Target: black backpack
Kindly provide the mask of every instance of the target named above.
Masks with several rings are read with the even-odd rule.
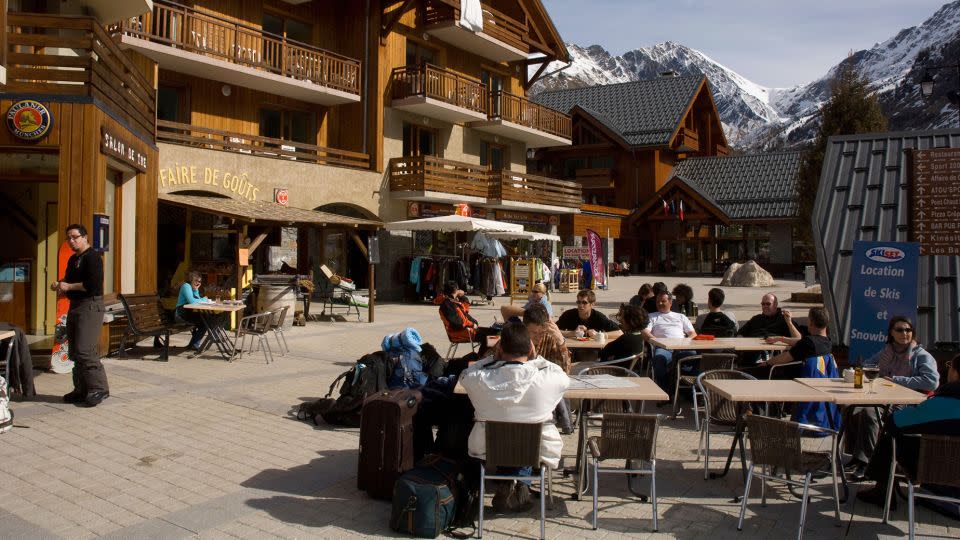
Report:
[[[297,412],[297,418],[301,420],[311,419],[318,426],[320,416],[327,424],[360,427],[360,414],[365,397],[387,389],[387,372],[391,361],[386,353],[379,351],[364,356],[358,360],[354,366],[337,377],[330,386],[325,397],[315,401],[301,404]],[[341,392],[335,400],[330,397],[339,383]]]

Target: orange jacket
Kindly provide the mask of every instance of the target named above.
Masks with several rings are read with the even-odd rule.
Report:
[[[440,302],[439,311],[440,315],[448,336],[451,342],[467,342],[472,341],[475,329],[478,325],[478,321],[469,314],[469,303],[445,297],[439,297],[436,299]]]

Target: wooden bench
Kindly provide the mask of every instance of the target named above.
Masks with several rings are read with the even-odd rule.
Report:
[[[163,349],[159,360],[167,361],[169,353],[169,335],[192,329],[192,324],[175,322],[172,316],[163,308],[158,294],[120,294],[119,298],[125,310],[128,323],[120,342],[118,354],[121,356],[125,355],[128,336],[132,336],[133,340],[130,345],[132,347],[139,341],[147,337],[162,337]]]

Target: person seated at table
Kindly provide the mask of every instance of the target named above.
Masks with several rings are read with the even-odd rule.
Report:
[[[474,407],[476,421],[468,439],[469,455],[479,459],[485,459],[485,421],[532,423],[542,423],[541,460],[551,468],[558,468],[563,445],[559,432],[553,421],[553,414],[571,381],[559,366],[536,354],[527,328],[521,323],[509,322],[502,327],[501,336],[492,356],[477,361],[461,373],[461,383]],[[523,511],[531,505],[529,488],[526,483],[502,482],[495,489],[493,506],[496,511]],[[499,474],[531,475],[532,470],[498,469]]]
[[[915,474],[919,451],[919,438],[904,436],[908,434],[953,435],[960,433],[960,354],[947,363],[947,382],[940,386],[933,397],[915,406],[903,408],[893,413],[885,423],[883,433],[879,438],[866,470],[866,477],[877,482],[873,488],[857,491],[857,498],[871,504],[883,506],[886,495],[890,464],[893,457],[892,440],[896,440],[896,458],[898,465],[912,476]],[[960,492],[951,494],[941,493],[947,496],[960,496]],[[890,506],[895,509],[896,505],[895,495]]]
[[[639,289],[637,294],[632,297],[629,301],[629,304],[638,307],[643,307],[645,301],[649,298],[653,296],[653,289],[652,285],[648,283],[643,283]]]
[[[675,285],[672,292],[674,299],[673,305],[671,309],[676,312],[686,315],[692,315],[694,310],[695,304],[693,301],[693,290],[689,285],[682,283]]]
[[[913,324],[908,317],[897,315],[889,320],[886,344],[880,351],[862,364],[867,365],[875,365],[879,367],[879,377],[887,378],[902,386],[923,392],[933,392],[940,382],[935,358],[917,343]],[[853,478],[862,478],[877,441],[880,427],[880,418],[876,407],[856,407],[849,413],[845,439],[848,453],[853,457],[846,467],[853,471]]]
[[[469,313],[469,302],[464,291],[460,289],[457,281],[446,281],[443,287],[443,294],[435,300],[439,303],[439,312],[447,334],[451,342],[468,343],[472,341],[479,344],[479,353],[482,357],[487,351],[486,337],[495,333],[492,329],[480,326],[478,321]]]
[[[527,328],[537,354],[556,364],[562,368],[565,373],[570,373],[571,357],[570,352],[566,347],[564,338],[560,330],[550,318],[546,310],[541,304],[537,303],[524,310],[522,321]]]
[[[652,286],[651,294],[645,299],[641,307],[649,314],[651,314],[658,311],[657,302],[657,298],[660,293],[669,291],[665,283],[661,282],[655,282]]]
[[[657,311],[649,313],[649,321],[642,333],[643,337],[647,340],[654,338],[692,338],[697,336],[697,332],[693,327],[688,317],[682,314],[672,311],[673,296],[668,292],[663,290],[657,296]],[[673,351],[654,346],[653,353],[653,365],[654,379],[661,388],[669,394],[673,393],[674,385],[670,384],[669,375],[673,361],[688,356],[696,354],[695,350],[681,350]]]
[[[623,334],[602,348],[599,354],[599,360],[606,361],[620,359],[639,354],[644,351],[645,341],[642,333],[649,321],[649,316],[642,308],[628,304],[621,304],[617,317]],[[628,363],[622,367],[629,367]]]
[[[790,310],[780,309],[776,295],[769,293],[761,298],[761,313],[754,316],[740,328],[738,335],[745,337],[765,338],[772,336],[787,336],[798,339],[802,336],[792,320]],[[767,359],[768,355],[764,350],[763,352],[747,352],[741,355],[743,366],[752,367],[759,361]]]
[[[200,294],[199,289],[202,282],[201,275],[198,271],[191,271],[188,275],[188,280],[181,285],[174,315],[175,321],[181,323],[194,324],[188,348],[199,351],[203,337],[206,333],[206,328],[199,313],[184,308],[185,305],[197,303],[212,303],[212,300]]]
[[[576,299],[576,308],[565,311],[558,319],[557,324],[565,337],[576,337],[578,330],[585,337],[594,338],[599,331],[605,331],[609,339],[620,336],[622,332],[616,323],[594,308],[596,297],[594,291],[587,289],[578,291]]]
[[[512,317],[523,317],[524,311],[536,304],[542,305],[550,317],[554,316],[552,306],[547,297],[547,289],[545,283],[537,283],[532,286],[527,302],[522,307],[518,306],[508,305],[501,306],[501,311],[504,321],[508,320]]]
[[[734,337],[737,333],[737,321],[732,312],[728,312],[721,310],[725,299],[725,294],[723,290],[718,288],[713,288],[708,291],[708,300],[707,305],[709,310],[707,314],[699,317],[699,334],[705,334],[712,335],[716,337]]]

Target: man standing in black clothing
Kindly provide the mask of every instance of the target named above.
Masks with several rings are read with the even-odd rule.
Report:
[[[74,361],[73,374],[74,390],[63,396],[64,402],[90,407],[96,406],[109,396],[107,377],[99,356],[98,343],[104,315],[103,295],[103,264],[100,254],[93,251],[88,241],[86,228],[79,224],[71,224],[66,229],[67,240],[74,254],[70,257],[62,280],[53,283],[50,288],[66,296],[71,301],[67,317],[67,335],[69,343],[70,358]]]

